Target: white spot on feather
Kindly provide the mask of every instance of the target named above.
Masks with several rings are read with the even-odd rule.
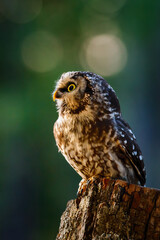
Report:
[[[132,154],[134,156],[138,155],[137,154],[137,151],[133,151]]]
[[[125,137],[125,136],[121,131],[120,133],[121,137]]]

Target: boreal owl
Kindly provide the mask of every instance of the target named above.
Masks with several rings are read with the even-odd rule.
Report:
[[[54,136],[59,149],[69,163],[84,180],[94,177],[103,177],[126,180],[130,183],[144,185],[146,180],[145,177],[146,176],[142,154],[135,137],[130,127],[123,119],[121,115],[120,106],[114,90],[112,88],[101,76],[90,72],[73,71],[62,74],[57,83],[56,88],[53,94],[53,99],[57,101],[57,106],[59,114],[58,120],[54,123]]]

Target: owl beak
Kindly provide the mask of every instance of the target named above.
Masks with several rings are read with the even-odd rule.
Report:
[[[53,94],[53,101],[55,101],[57,99],[61,98],[61,94],[62,95],[57,89]]]
[[[55,101],[57,92],[56,90],[53,94],[53,101]]]

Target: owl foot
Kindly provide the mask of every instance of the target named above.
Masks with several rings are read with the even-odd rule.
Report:
[[[82,194],[86,191],[87,185],[87,180],[83,179],[82,179],[79,184],[79,187],[77,193],[77,197],[78,197],[82,195],[84,195]]]
[[[97,176],[93,176],[87,179],[82,179],[79,184],[79,187],[77,193],[77,197],[81,196],[85,193],[87,188],[88,188],[88,186],[92,184],[96,181],[98,181],[99,184],[101,181],[102,187],[104,190],[108,184],[108,182],[112,180],[114,178],[112,178],[108,176],[103,177]]]
[[[98,179],[100,178],[97,176],[93,176],[87,179],[82,179],[79,184],[78,192],[77,193],[77,197],[82,196],[84,192],[86,192],[87,187],[97,180]]]

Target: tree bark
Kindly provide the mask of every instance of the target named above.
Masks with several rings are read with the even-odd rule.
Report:
[[[102,178],[104,179],[97,179],[93,182],[88,184],[85,191],[76,199],[68,202],[67,207],[61,218],[59,232],[56,239],[59,240],[106,240],[110,239],[117,240],[121,239],[140,240],[144,239],[151,240],[156,240],[160,239],[160,190],[147,188],[125,182],[121,180],[111,180]]]

